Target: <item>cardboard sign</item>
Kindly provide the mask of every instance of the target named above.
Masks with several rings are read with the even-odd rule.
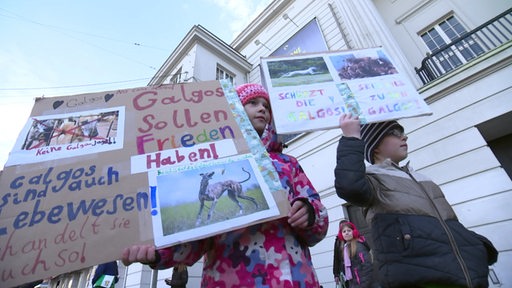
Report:
[[[166,85],[70,96],[37,99],[30,117],[21,133],[0,177],[0,283],[7,287],[80,269],[120,258],[123,249],[137,243],[155,243],[162,246],[203,238],[226,231],[286,215],[288,203],[272,163],[247,117],[233,87],[227,82],[212,81],[192,84]],[[233,202],[220,205],[230,197],[219,196],[217,208],[199,212],[201,193],[216,185],[225,191],[235,190],[244,209]],[[212,202],[203,197],[204,203],[209,207]],[[234,206],[237,213],[227,215]]]
[[[407,78],[399,72],[391,60],[382,48],[370,48],[372,49],[307,54],[283,57],[262,58],[261,67],[265,84],[269,92],[273,111],[273,115],[277,132],[281,134],[290,134],[338,127],[339,117],[343,114],[351,113],[360,117],[362,123],[378,122],[416,116],[429,115],[433,113]]]

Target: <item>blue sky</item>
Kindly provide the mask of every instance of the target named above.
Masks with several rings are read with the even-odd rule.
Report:
[[[155,0],[140,1],[132,0],[45,0],[1,0],[0,5],[0,92],[0,126],[2,133],[0,140],[0,170],[7,160],[8,155],[29,115],[36,97],[61,96],[145,86],[193,25],[200,24],[229,44],[270,2],[269,0],[191,0],[187,1]]]

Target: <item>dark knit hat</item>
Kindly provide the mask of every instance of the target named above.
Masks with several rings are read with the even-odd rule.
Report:
[[[375,123],[365,124],[361,126],[361,138],[365,143],[365,159],[372,164],[374,164],[373,158],[374,150],[380,143],[390,130],[398,129],[403,132],[404,128],[399,124],[395,121],[388,121],[386,122],[381,122]]]

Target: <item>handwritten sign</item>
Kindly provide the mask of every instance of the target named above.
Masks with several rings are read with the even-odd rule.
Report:
[[[273,115],[277,132],[281,134],[290,134],[338,127],[339,115],[349,113],[358,115],[363,123],[377,122],[432,114],[431,110],[405,76],[399,72],[382,47],[358,50],[318,53],[281,57],[262,58],[261,65],[265,83],[269,92],[273,110]]]
[[[8,287],[69,272],[120,258],[123,248],[138,243],[154,243],[157,237],[160,246],[178,243],[172,236],[180,233],[181,241],[203,238],[211,235],[284,215],[283,192],[271,163],[259,141],[259,137],[250,124],[232,86],[227,82],[210,81],[201,83],[145,87],[71,96],[37,99],[30,117],[22,131],[0,177],[0,283]],[[200,206],[198,199],[201,179],[184,176],[205,173],[202,169],[218,168],[220,164],[234,176],[243,169],[249,171],[263,198],[258,199],[259,209],[242,215],[229,225],[222,225],[222,219],[211,219],[210,223],[195,224]],[[169,181],[183,178],[191,182],[184,189],[188,195],[194,195],[186,205],[192,211],[194,225],[188,228],[170,228],[166,226],[155,233],[154,227],[162,227],[162,221],[179,218],[185,220],[168,207],[175,191]],[[185,202],[169,205],[180,209]],[[200,219],[206,223],[206,213]]]

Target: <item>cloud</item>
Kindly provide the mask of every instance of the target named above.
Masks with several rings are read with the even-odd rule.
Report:
[[[257,1],[259,0],[244,1],[236,0],[211,0],[214,4],[221,8],[223,12],[221,16],[225,19],[228,24],[228,28],[233,36],[236,37],[243,29],[247,27],[249,23],[255,19],[272,0]]]

